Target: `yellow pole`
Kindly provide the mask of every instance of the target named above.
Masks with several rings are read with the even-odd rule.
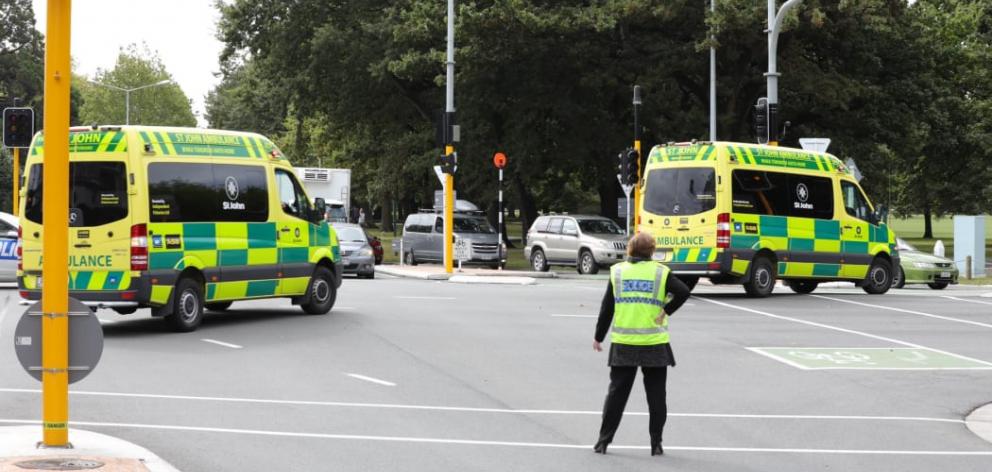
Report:
[[[42,338],[43,442],[45,447],[68,447],[68,309],[68,288],[69,126],[70,80],[71,76],[70,43],[71,0],[48,0],[45,60],[44,105],[43,228],[43,243]]]
[[[641,197],[639,187],[640,181],[642,177],[641,158],[641,141],[638,139],[634,141],[634,148],[637,152],[638,157],[637,174],[637,182],[635,182],[633,193],[633,208],[631,214],[633,219],[631,232],[635,234],[638,232],[638,218],[640,206],[640,201]]]
[[[444,265],[446,273],[451,274],[453,271],[453,239],[454,195],[454,178],[452,174],[445,174],[444,197]],[[445,154],[451,156],[454,152],[454,145],[448,144],[445,149]]]
[[[18,215],[19,201],[20,158],[20,148],[13,148],[13,182],[12,205],[13,209],[11,214]]]

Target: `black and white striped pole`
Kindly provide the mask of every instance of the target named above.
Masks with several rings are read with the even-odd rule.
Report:
[[[503,170],[507,163],[507,159],[505,153],[498,152],[494,154],[493,162],[499,173],[498,208],[498,212],[497,233],[498,237],[497,244],[497,263],[499,270],[503,270],[503,235],[502,231],[504,226],[503,221]]]

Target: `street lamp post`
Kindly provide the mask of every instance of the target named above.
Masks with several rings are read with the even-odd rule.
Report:
[[[109,84],[93,81],[89,81],[93,84],[125,92],[126,106],[126,120],[125,124],[129,126],[130,98],[130,94],[135,91],[148,88],[169,84],[173,83],[171,79],[167,79],[151,84],[149,84],[133,88],[125,88]]]
[[[799,4],[803,0],[789,0],[776,12],[776,0],[768,0],[768,72],[766,73],[767,81],[768,123],[768,144],[774,146],[778,144],[778,78],[780,74],[777,71],[777,45],[782,23],[785,15],[789,10]]]

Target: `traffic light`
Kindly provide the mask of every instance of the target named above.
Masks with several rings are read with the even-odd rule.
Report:
[[[628,148],[620,153],[618,156],[618,174],[622,185],[631,185],[637,182],[637,173],[639,157],[638,152],[632,148]]]
[[[763,97],[758,99],[758,101],[754,108],[755,127],[755,131],[758,143],[763,144],[767,144],[769,140],[769,111],[768,102],[766,98]]]
[[[20,107],[18,108],[5,108],[3,112],[3,146],[10,148],[25,148],[29,147],[34,133],[34,113],[32,108]]]
[[[453,152],[450,154],[442,155],[440,159],[440,166],[443,173],[450,174],[455,174],[457,167],[457,152]]]

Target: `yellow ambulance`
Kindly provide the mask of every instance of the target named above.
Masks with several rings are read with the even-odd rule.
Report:
[[[70,129],[70,172],[69,249],[70,296],[92,306],[113,309],[124,315],[149,306],[154,316],[162,316],[178,331],[194,331],[203,319],[204,310],[223,311],[237,300],[287,297],[309,314],[326,314],[333,307],[341,280],[341,256],[335,232],[324,220],[324,201],[310,201],[287,159],[269,139],[257,134],[203,129],[129,126]],[[39,301],[44,282],[41,274],[43,227],[42,203],[44,154],[42,133],[36,135],[26,161],[20,213],[21,254],[18,275],[21,297]]]
[[[727,142],[692,142],[656,146],[650,151],[641,184],[642,197],[637,222],[638,230],[650,232],[657,240],[656,259],[668,265],[678,277],[692,286],[703,276],[718,284],[742,284],[750,297],[769,296],[780,278],[796,293],[810,293],[825,281],[852,281],[870,294],[884,294],[891,286],[894,268],[900,266],[894,233],[887,226],[884,208],[875,209],[850,171],[840,160],[830,154],[787,148]]]

